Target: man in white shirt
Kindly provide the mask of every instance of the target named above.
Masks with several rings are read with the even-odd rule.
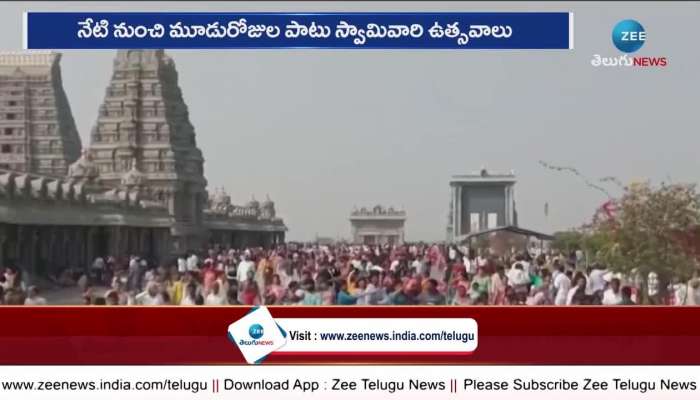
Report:
[[[130,292],[132,290],[137,291],[142,289],[139,282],[140,278],[139,276],[140,274],[139,261],[138,256],[132,255],[129,261],[128,268],[127,288]]]
[[[604,292],[606,284],[605,276],[608,271],[599,265],[595,265],[590,273],[586,290],[586,294],[590,296],[595,294],[598,292]]]
[[[187,260],[187,270],[189,271],[193,271],[198,270],[199,259],[198,258],[196,254],[192,254]]]
[[[411,268],[414,272],[420,274],[422,277],[427,268],[427,266],[425,261],[422,256],[418,256],[411,264]]]
[[[97,283],[102,284],[104,283],[103,280],[104,273],[106,265],[106,264],[103,258],[98,256],[93,262],[92,267],[93,272],[95,276]]]
[[[154,306],[163,305],[165,302],[160,292],[159,286],[156,282],[152,282],[147,285],[147,290],[139,294],[135,298],[135,303],[139,305],[148,306]]]
[[[255,271],[255,263],[249,260],[249,255],[246,253],[244,253],[240,262],[237,268],[237,280],[240,284],[246,281],[249,271]]]
[[[620,289],[620,280],[614,277],[610,282],[608,289],[604,291],[602,302],[603,305],[617,305],[621,304],[622,300],[622,295]]]
[[[571,286],[571,281],[565,272],[564,266],[560,266],[559,271],[554,280],[555,297],[554,304],[557,305],[566,305],[568,293]]]
[[[187,271],[187,262],[184,257],[178,257],[177,262],[178,273],[183,274]]]

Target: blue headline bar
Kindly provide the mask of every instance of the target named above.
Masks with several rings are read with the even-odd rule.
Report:
[[[25,17],[25,49],[235,49],[310,48],[347,49],[573,49],[572,14],[565,12],[530,13],[257,13],[95,13],[28,12]]]

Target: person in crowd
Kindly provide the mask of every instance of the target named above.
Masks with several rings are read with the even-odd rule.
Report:
[[[526,304],[532,306],[546,305],[550,305],[554,304],[554,300],[552,295],[553,291],[552,290],[551,275],[545,273],[542,277],[540,285],[532,285],[530,295],[526,301]]]
[[[400,282],[396,285],[400,288],[390,296],[391,300],[391,304],[396,305],[415,305],[419,303],[417,297],[420,291],[420,286],[416,278],[407,278],[405,282]]]
[[[255,279],[255,267],[253,263],[251,268],[243,267],[247,269],[247,274],[244,279],[240,289],[240,300],[242,304],[247,305],[257,305],[261,304],[261,293],[257,282]],[[240,264],[238,268],[241,268]]]
[[[300,304],[303,305],[322,305],[322,297],[315,289],[315,282],[310,278],[302,282],[303,298]]]
[[[609,281],[608,288],[603,292],[602,305],[620,305],[622,302],[621,284],[619,278],[614,278]]]
[[[241,305],[241,303],[238,297],[239,293],[238,292],[238,282],[234,280],[234,281],[229,284],[229,287],[227,291],[227,296],[228,304],[231,305]]]
[[[225,293],[222,289],[219,281],[214,281],[211,285],[205,298],[204,304],[208,306],[220,306],[228,304],[228,300]]]
[[[637,304],[632,300],[632,288],[628,286],[624,286],[620,291],[621,295],[621,300],[620,305],[633,305]]]
[[[269,285],[265,287],[265,299],[269,299],[269,302],[266,300],[265,304],[281,304],[286,295],[286,290],[284,286],[282,286],[281,281],[279,274],[273,274],[272,278]]]
[[[46,305],[47,303],[46,299],[40,296],[39,295],[39,289],[35,286],[30,286],[27,291],[27,296],[24,302],[25,305],[29,305],[38,306]]]
[[[491,279],[489,287],[489,298],[488,303],[495,305],[502,305],[506,304],[507,279],[503,265],[498,265],[495,272],[491,275]]]
[[[249,279],[251,272],[254,279],[256,268],[255,264],[251,259],[249,252],[245,252],[242,256],[240,262],[237,267],[237,280],[240,282],[245,282]]]
[[[357,302],[357,298],[349,293],[347,281],[341,280],[339,284],[340,286],[338,290],[336,305],[355,305]]]
[[[99,285],[103,285],[104,281],[103,279],[105,275],[106,271],[106,263],[104,258],[97,256],[92,264],[92,272],[95,278],[95,282]]]
[[[508,274],[507,278],[513,293],[513,304],[524,304],[529,291],[529,288],[531,281],[530,277],[524,266],[523,261],[519,261],[514,264]],[[522,260],[522,256],[518,257]]]
[[[613,274],[614,266],[598,264],[588,265],[587,258],[580,260],[574,252],[561,253],[529,247],[520,252],[510,250],[498,253],[492,248],[473,249],[463,246],[418,243],[406,244],[359,245],[337,244],[331,245],[288,243],[267,248],[257,247],[232,248],[218,245],[198,251],[191,250],[164,263],[146,255],[101,255],[83,265],[51,269],[46,280],[24,273],[20,266],[11,264],[0,269],[1,303],[15,305],[41,305],[36,285],[41,283],[42,293],[54,301],[46,282],[65,289],[78,286],[74,298],[79,298],[82,289],[84,304],[104,303],[110,305],[312,305],[496,305],[515,304],[538,305],[621,304],[645,302],[656,304],[700,305],[700,274],[673,277],[670,283],[651,271],[645,278],[638,274]],[[626,298],[624,293],[626,286],[632,293]],[[642,288],[649,291],[641,296]]]
[[[568,296],[571,286],[571,278],[567,275],[565,267],[556,261],[557,266],[557,270],[555,270],[553,285],[553,290],[555,291],[554,302],[555,305],[566,305]]]
[[[586,289],[587,281],[583,273],[579,272],[574,276],[574,286],[570,288],[567,297],[566,305],[582,305],[586,304],[587,299],[586,294]]]
[[[446,299],[444,295],[438,290],[438,284],[437,280],[431,278],[426,280],[424,285],[423,290],[419,297],[419,303],[423,305],[446,305]]]
[[[137,305],[152,306],[162,305],[166,304],[161,292],[158,284],[154,282],[150,282],[147,286],[146,290],[135,297],[135,302]]]
[[[461,306],[464,305],[470,305],[471,303],[470,299],[468,295],[468,288],[463,285],[458,285],[456,288],[456,292],[454,297],[452,301],[451,300],[451,305],[457,305]]]
[[[487,271],[487,264],[485,261],[485,264],[477,267],[477,273],[472,280],[470,290],[470,296],[474,304],[487,304],[489,293],[491,289],[491,284],[492,276],[489,275]]]
[[[116,291],[112,290],[106,293],[104,298],[105,300],[105,304],[108,305],[112,306],[116,306],[120,305],[120,300],[119,295]]]

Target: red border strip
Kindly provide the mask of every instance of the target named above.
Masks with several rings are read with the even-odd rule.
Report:
[[[438,353],[351,353],[345,352],[296,354],[272,353],[264,364],[350,364],[354,363],[387,364],[528,364],[556,365],[566,364],[635,365],[648,364],[687,365],[700,364],[700,308],[671,307],[413,307],[295,307],[270,307],[272,316],[281,318],[474,318],[479,326],[479,347],[473,354]],[[0,307],[0,348],[0,364],[143,365],[244,364],[238,349],[226,338],[227,325],[248,313],[249,307],[155,307],[151,308],[119,307]]]

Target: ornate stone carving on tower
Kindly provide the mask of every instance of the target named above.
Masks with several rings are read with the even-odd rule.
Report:
[[[61,54],[50,52],[34,52],[28,53],[0,52],[0,168],[59,177],[65,175],[69,165],[80,157],[81,144],[68,101],[63,88],[59,63]]]
[[[119,50],[113,65],[113,74],[95,126],[92,131],[90,151],[99,171],[102,183],[117,188],[136,175],[147,184],[148,195],[160,201],[168,208],[173,219],[172,235],[176,238],[174,250],[181,251],[198,247],[203,235],[202,213],[207,204],[206,181],[203,172],[203,157],[196,145],[194,128],[189,119],[188,109],[184,101],[178,82],[178,75],[173,60],[161,50]]]

